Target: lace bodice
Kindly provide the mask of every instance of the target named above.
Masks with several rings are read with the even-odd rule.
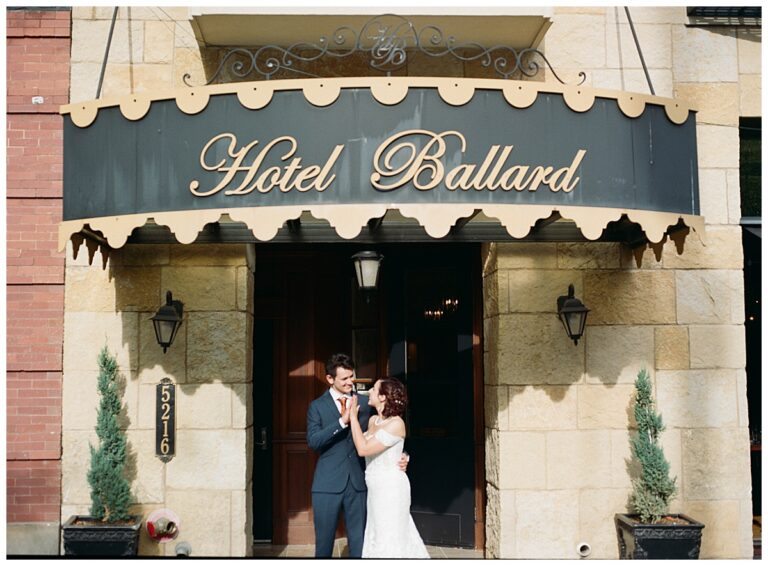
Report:
[[[395,471],[402,473],[398,466],[399,461],[404,448],[404,439],[398,436],[389,433],[383,429],[378,429],[374,434],[368,437],[372,436],[388,448],[381,452],[372,456],[366,456],[366,474],[389,472]]]

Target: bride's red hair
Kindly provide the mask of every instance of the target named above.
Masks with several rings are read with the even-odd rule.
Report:
[[[398,416],[402,417],[405,413],[408,400],[406,390],[404,384],[395,378],[384,378],[378,381],[379,385],[379,394],[386,397],[386,402],[382,413],[384,418],[388,418],[392,416]]]

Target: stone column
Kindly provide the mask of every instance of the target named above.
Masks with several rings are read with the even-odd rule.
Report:
[[[92,267],[81,256],[67,267],[65,331],[63,519],[73,513],[88,513],[89,493],[85,475],[88,467],[88,442],[94,440],[96,357],[104,343],[116,356],[126,382],[124,423],[129,443],[129,475],[135,500],[133,511],[145,516],[154,509],[169,508],[181,517],[179,540],[190,542],[193,556],[249,556],[252,538],[251,482],[252,426],[252,265],[248,266],[246,245],[131,245],[112,253],[105,270],[97,253]],[[170,377],[176,384],[176,448],[174,458],[166,465],[155,456],[155,387],[163,377]],[[150,318],[163,301],[167,290],[184,303],[184,320],[175,341],[164,355],[156,340]],[[158,545],[141,533],[140,555],[174,555],[174,544]]]

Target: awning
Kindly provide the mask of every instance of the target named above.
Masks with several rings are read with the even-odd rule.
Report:
[[[672,237],[680,250],[690,227],[702,235],[705,220],[700,216],[694,114],[684,102],[647,95],[527,81],[405,77],[369,77],[263,81],[227,84],[64,105],[64,220],[60,227],[60,249],[71,239],[78,246],[87,239],[106,252],[130,241],[148,242],[165,225],[179,243],[190,243],[210,236],[210,227],[247,227],[251,241],[272,241],[320,219],[342,240],[361,239],[395,219],[405,231],[409,221],[418,223],[428,238],[449,239],[466,230],[488,239],[527,239],[564,223],[575,227],[576,239],[624,241],[633,246],[659,246]]]

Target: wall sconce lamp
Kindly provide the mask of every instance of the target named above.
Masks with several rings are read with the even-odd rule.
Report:
[[[579,338],[583,335],[587,314],[589,311],[580,300],[574,297],[574,287],[571,283],[568,288],[568,295],[558,297],[557,302],[557,313],[564,327],[569,338],[573,340],[577,346]]]
[[[376,290],[378,284],[381,262],[385,257],[374,251],[362,251],[355,254],[351,257],[354,263],[355,271],[359,288],[364,291],[369,291]]]
[[[156,314],[151,318],[158,343],[163,349],[163,353],[165,353],[174,340],[182,321],[183,307],[183,302],[173,300],[171,291],[167,291],[166,296],[166,304],[160,307]]]

